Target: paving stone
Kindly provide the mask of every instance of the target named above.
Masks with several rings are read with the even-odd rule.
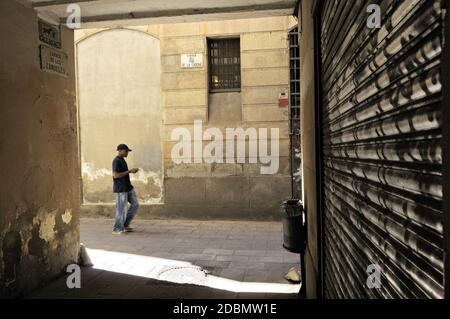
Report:
[[[235,256],[236,255],[245,256],[266,256],[267,252],[266,250],[238,250],[234,251]]]
[[[193,262],[193,264],[201,267],[209,271],[213,274],[219,274],[222,269],[230,268],[230,262],[219,261],[213,260],[206,261],[202,260],[197,260]]]
[[[224,255],[232,255],[234,254],[234,250],[220,249],[215,249],[208,248],[204,249],[203,253],[207,254]]]
[[[300,261],[300,256],[298,255],[292,254],[289,256],[283,256],[283,259],[284,263],[299,263]]]
[[[252,258],[253,261],[257,262],[280,263],[284,263],[283,258],[284,257],[278,256],[266,256],[262,257],[260,256],[256,256]]]
[[[230,279],[238,281],[243,281],[243,279],[245,275],[245,269],[232,269],[228,268],[221,271],[223,272],[220,273],[220,277],[228,279]]]
[[[178,253],[195,254],[200,254],[204,253],[204,250],[205,249],[199,248],[187,248],[175,247],[170,250],[171,253]],[[210,253],[206,253],[204,254],[211,255]]]
[[[245,282],[265,282],[267,274],[267,271],[261,270],[250,269],[246,270],[243,280]]]
[[[197,254],[183,254],[183,260],[194,261],[199,260],[210,261],[215,259],[215,255]]]
[[[235,261],[244,262],[248,262],[249,260],[249,256],[245,256],[227,255],[219,255],[214,258],[218,261],[230,261],[237,262]]]
[[[234,269],[256,269],[254,270],[264,269],[264,263],[262,262],[251,262],[253,261],[247,262],[241,262],[237,261],[235,262],[231,262],[229,266],[229,268]]]

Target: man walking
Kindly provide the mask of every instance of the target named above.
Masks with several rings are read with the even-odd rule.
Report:
[[[131,184],[129,174],[134,174],[138,172],[137,167],[129,170],[125,159],[131,150],[124,143],[117,146],[118,155],[114,159],[112,163],[113,177],[113,191],[115,194],[116,200],[115,223],[113,229],[113,234],[121,234],[133,231],[130,225],[138,209],[139,205],[134,187]],[[127,203],[130,202],[130,206],[127,211]]]

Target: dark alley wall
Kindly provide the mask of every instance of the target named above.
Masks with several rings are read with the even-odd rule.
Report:
[[[41,71],[38,30],[38,18],[32,9],[26,8],[12,0],[2,0],[0,4],[0,26],[2,42],[0,49],[0,116],[2,123],[0,134],[0,161],[2,180],[0,187],[0,297],[16,297],[27,293],[65,271],[65,266],[77,261],[79,242],[79,199],[75,91],[73,40],[73,31],[61,27],[62,49],[68,56],[67,77],[57,75]]]
[[[314,31],[314,22],[311,13],[311,9],[313,5],[313,0],[301,1],[301,7],[299,11],[299,20],[301,25],[300,34],[300,93],[301,91],[300,110],[301,134],[302,146],[301,152],[302,156],[303,186],[303,200],[304,206],[307,216],[307,222],[308,244],[305,256],[305,261],[307,273],[306,282],[308,298],[317,298],[317,287],[316,282],[319,272],[319,263],[318,259],[319,253],[318,246],[317,221],[318,202],[317,204],[316,163],[316,141],[315,137],[316,133],[315,118],[315,72],[314,67],[315,63],[314,54],[315,56]]]

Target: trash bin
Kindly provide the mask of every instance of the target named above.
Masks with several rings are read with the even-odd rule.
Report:
[[[282,217],[283,231],[283,247],[287,250],[293,253],[300,253],[304,252],[305,248],[305,231],[303,223],[303,206],[299,199],[290,199],[283,202],[282,207],[282,211],[283,219]]]

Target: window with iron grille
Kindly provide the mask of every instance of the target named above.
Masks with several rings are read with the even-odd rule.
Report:
[[[208,39],[209,67],[209,92],[240,91],[241,87],[240,53],[240,38],[233,38],[231,39]]]

